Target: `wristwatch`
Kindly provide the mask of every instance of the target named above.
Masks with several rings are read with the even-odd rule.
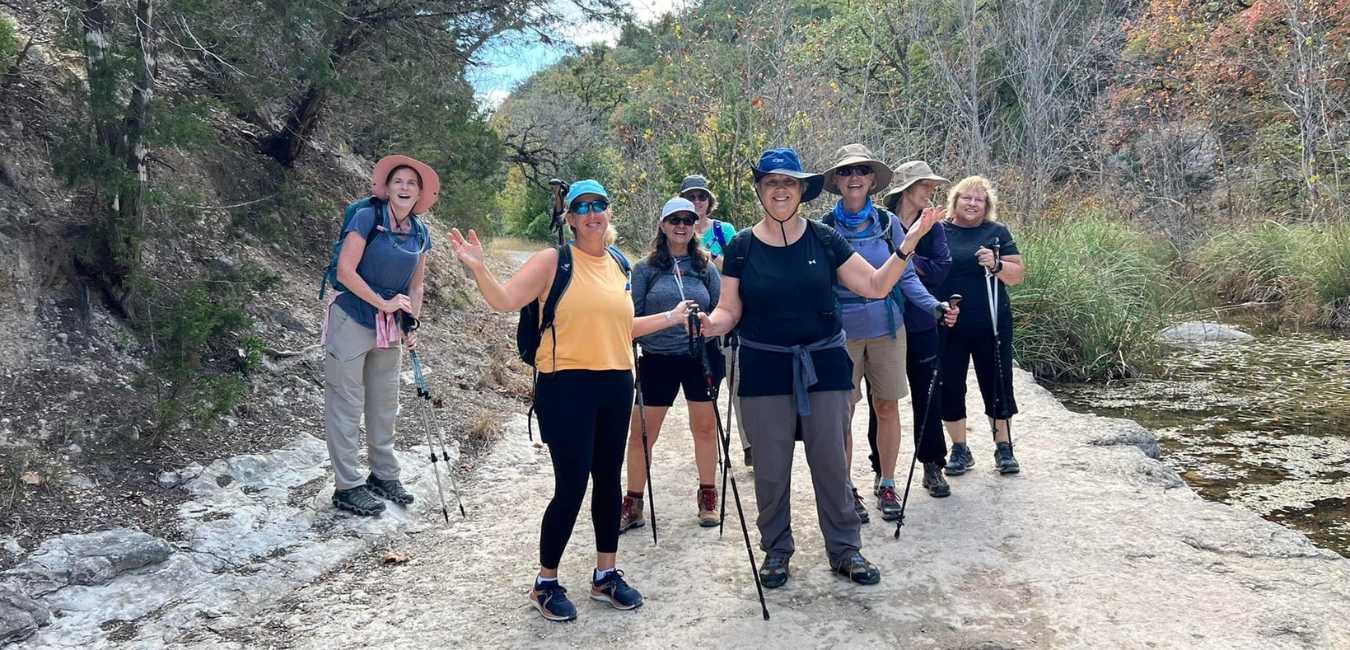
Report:
[[[909,256],[909,254],[904,253],[900,247],[896,247],[893,252],[901,261],[905,261]]]

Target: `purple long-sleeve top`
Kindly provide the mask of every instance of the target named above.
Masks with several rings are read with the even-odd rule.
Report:
[[[929,230],[920,241],[910,260],[910,265],[914,267],[923,285],[939,301],[945,301],[949,296],[938,295],[938,289],[944,281],[952,263],[951,255],[944,230],[940,224]],[[911,300],[906,300],[903,316],[905,326],[909,332],[925,331],[937,327],[936,315],[930,310],[921,307]],[[897,238],[897,243],[903,236]]]

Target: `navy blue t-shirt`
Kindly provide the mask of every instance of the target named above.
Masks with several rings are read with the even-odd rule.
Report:
[[[387,220],[382,218],[380,229],[374,232],[367,243],[356,270],[358,275],[377,293],[387,299],[398,294],[407,293],[421,253],[431,251],[431,240],[428,232],[424,243],[418,235],[418,224],[413,224],[409,233],[396,233],[384,230]],[[375,327],[375,307],[351,292],[344,292],[335,301],[355,322],[371,329]],[[375,208],[365,208],[354,214],[341,236],[344,240],[349,232],[355,232],[364,237],[371,229],[377,218]]]
[[[1001,247],[1000,254],[1004,256],[1021,255],[1007,227],[997,222],[986,222],[976,227],[964,227],[946,221],[942,225],[944,230],[952,259],[950,270],[936,295],[945,297],[957,292],[963,296],[959,318],[955,326],[959,330],[972,333],[991,332],[991,327],[985,270],[977,261],[976,252],[981,246],[991,247],[996,238]],[[1006,287],[1000,282],[998,286],[998,315],[1000,331],[1011,331],[1011,313]]]
[[[786,247],[773,246],[760,241],[750,228],[742,231],[727,245],[723,276],[738,278],[742,313],[737,329],[743,337],[757,342],[780,346],[804,345],[832,337],[843,329],[834,288],[837,271],[855,252],[834,229],[808,222],[807,229],[797,241]],[[792,356],[788,354],[754,350],[741,346],[738,395],[745,397],[784,395],[792,394]],[[819,381],[808,389],[812,392],[852,389],[852,364],[844,346],[811,353]]]

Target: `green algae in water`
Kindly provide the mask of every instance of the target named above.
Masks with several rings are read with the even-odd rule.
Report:
[[[1271,334],[1243,344],[1207,344],[1171,350],[1154,376],[1107,384],[1052,384],[1050,388],[1070,409],[1132,419],[1157,433],[1163,448],[1163,459],[1204,497],[1248,508],[1271,520],[1295,528],[1318,544],[1350,558],[1350,339],[1305,333],[1282,336]]]

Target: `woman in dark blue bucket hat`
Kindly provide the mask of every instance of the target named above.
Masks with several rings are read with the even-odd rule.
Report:
[[[804,171],[798,153],[789,147],[766,150],[752,169],[756,192],[765,215],[751,228],[741,232],[727,245],[719,305],[706,319],[705,332],[716,336],[736,328],[741,340],[739,388],[744,424],[754,451],[755,483],[761,545],[767,556],[759,572],[765,588],[783,586],[789,577],[788,562],[795,549],[790,522],[790,479],[795,433],[800,428],[815,494],[817,512],[831,569],[861,585],[880,581],[880,570],[861,555],[860,524],[849,485],[843,440],[849,420],[852,371],[833,285],[837,282],[860,296],[883,299],[899,280],[920,238],[937,220],[926,218],[920,227],[912,227],[896,250],[878,270],[854,251],[834,229],[801,216],[801,205],[821,195],[825,180],[822,175]]]

